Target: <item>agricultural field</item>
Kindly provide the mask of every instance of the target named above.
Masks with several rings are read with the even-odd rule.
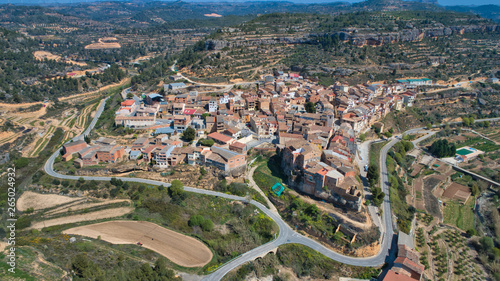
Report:
[[[141,247],[134,244],[140,241],[143,245],[142,249],[147,248],[167,257],[172,267],[198,273],[211,272],[227,261],[241,254],[273,239],[277,229],[275,224],[266,216],[250,205],[210,196],[205,196],[182,192],[174,194],[169,189],[119,181],[106,182],[58,180],[38,172],[34,177],[34,189],[39,192],[62,193],[72,195],[68,196],[31,192],[21,197],[21,207],[25,210],[22,218],[24,233],[38,233],[45,238],[54,238],[63,231],[77,235],[82,235],[110,243],[107,247],[125,247],[136,250]],[[42,197],[44,201],[34,208],[25,209],[26,205],[34,201],[41,201]],[[225,190],[232,193],[241,191],[241,187],[231,185]],[[124,218],[132,225],[119,226]],[[190,253],[183,258],[180,252],[185,250]],[[149,221],[140,227],[136,226],[142,221]],[[154,230],[142,231],[151,226],[155,226]],[[168,240],[177,242],[172,244],[162,243]],[[123,243],[135,245],[113,245]],[[116,232],[117,227],[124,231]],[[192,246],[177,247],[183,244]],[[126,232],[124,228],[131,228]],[[95,227],[96,224],[104,227]]]
[[[153,223],[136,221],[110,221],[101,223],[82,226],[65,230],[63,233],[70,235],[77,235],[89,237],[96,239],[98,238],[113,244],[132,244],[141,243],[141,246],[152,250],[164,256],[173,262],[181,266],[188,267],[201,267],[210,262],[213,256],[209,248],[201,242],[193,238],[170,230]]]
[[[446,206],[443,207],[443,223],[455,226],[464,231],[476,228],[475,227],[474,206],[475,202],[475,198],[469,198],[465,205],[460,203],[456,201],[450,201],[446,202]]]
[[[437,224],[435,220],[431,222],[427,219],[427,215],[420,215],[417,220],[416,241],[416,248],[420,254],[420,261],[425,267],[425,275],[429,278],[436,280],[483,280],[487,277],[484,266],[478,261],[478,254],[473,245],[475,238],[470,238],[464,231],[443,225]]]

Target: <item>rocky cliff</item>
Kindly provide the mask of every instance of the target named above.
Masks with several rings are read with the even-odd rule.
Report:
[[[338,36],[340,40],[351,43],[357,46],[361,46],[368,45],[375,46],[392,43],[401,42],[416,42],[428,37],[435,37],[450,36],[455,34],[459,34],[481,32],[491,32],[500,31],[500,25],[490,24],[492,25],[468,25],[445,27],[440,27],[421,29],[414,28],[410,29],[405,29],[400,31],[380,33],[358,33],[356,29],[348,32],[342,31],[330,34],[332,36]],[[317,36],[322,36],[326,34],[307,34],[297,37],[277,37],[261,39],[247,39],[243,37],[222,40],[208,39],[205,44],[206,50],[219,50],[225,48],[232,48],[236,47],[281,44],[300,44],[313,42]]]

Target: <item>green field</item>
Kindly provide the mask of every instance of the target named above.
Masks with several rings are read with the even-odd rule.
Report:
[[[456,201],[452,201],[446,202],[446,206],[444,206],[443,215],[444,223],[456,226],[461,229],[465,231],[469,230],[474,228],[474,215],[473,211],[474,203],[475,202],[474,197],[470,197],[465,205],[461,204]]]

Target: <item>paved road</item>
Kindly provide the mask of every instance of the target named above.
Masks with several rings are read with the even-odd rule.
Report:
[[[247,202],[255,206],[272,219],[276,223],[279,228],[279,233],[276,239],[270,242],[243,254],[220,268],[212,274],[205,276],[204,280],[219,280],[230,271],[243,264],[268,253],[280,246],[285,244],[292,243],[302,244],[311,248],[332,259],[342,263],[358,266],[377,266],[381,265],[385,262],[389,247],[392,239],[387,239],[388,235],[384,235],[381,248],[378,254],[374,256],[366,258],[356,258],[343,255],[329,249],[317,242],[296,232],[276,213],[267,208],[260,203],[253,200],[250,201],[246,198],[213,191],[188,187],[184,187],[185,191],[206,195],[216,196],[228,199]],[[53,170],[53,164],[55,159],[59,154],[59,148],[48,160],[44,165],[44,169],[47,174],[56,178],[74,180],[78,180],[80,176],[64,175],[58,173]],[[138,178],[117,177],[124,181],[133,182],[137,182],[152,185],[163,185],[169,187],[168,183],[146,179]],[[105,99],[98,110],[86,133],[90,132],[94,127],[104,107]],[[103,177],[83,176],[82,179],[89,180],[110,181],[112,177]],[[384,203],[386,212],[390,214],[390,206],[387,199]],[[75,138],[83,138],[83,135]],[[392,230],[392,228],[385,228]]]
[[[276,239],[270,242],[245,253],[221,267],[212,274],[205,276],[203,280],[221,280],[224,275],[237,267],[258,257],[260,257],[272,251],[281,245],[292,243],[301,244],[311,248],[332,259],[339,262],[351,265],[360,266],[378,266],[383,264],[390,252],[392,253],[394,249],[390,249],[394,234],[392,222],[392,213],[390,208],[388,178],[386,160],[388,150],[399,140],[395,138],[382,148],[380,160],[381,174],[381,186],[386,195],[382,205],[384,220],[384,227],[385,231],[382,235],[382,241],[380,250],[375,256],[362,258],[356,258],[343,255],[329,249],[319,243],[296,232],[275,212],[272,211],[260,203],[253,200],[250,201],[246,198],[213,191],[188,187],[184,187],[185,191],[206,195],[216,196],[228,199],[247,202],[255,206],[272,219],[279,226],[279,233]],[[53,164],[55,159],[59,154],[59,148],[48,160],[44,165],[44,169],[47,174],[53,177],[64,179],[76,180],[80,178],[79,176],[64,175],[58,173],[53,170]],[[137,182],[152,185],[160,185],[169,186],[168,183],[146,179],[138,178],[117,177],[124,181],[133,182]],[[74,138],[74,140],[81,139],[93,129],[104,108],[106,98],[101,104],[95,116],[87,130],[80,136]],[[86,180],[93,180],[110,181],[112,177],[102,177],[82,176]],[[404,133],[415,133],[423,128],[417,128]]]
[[[84,137],[90,134],[91,131],[95,126],[98,120],[104,109],[106,102],[109,97],[108,97],[103,100],[102,100],[100,105],[97,110],[95,115],[89,126],[81,135],[77,136],[72,139],[74,141],[80,140],[84,140]]]

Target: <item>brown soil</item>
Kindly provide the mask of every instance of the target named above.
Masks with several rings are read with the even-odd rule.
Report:
[[[379,252],[380,248],[380,243],[377,242],[366,246],[361,247],[356,250],[355,255],[357,257],[368,257],[376,255]]]
[[[86,63],[78,62],[71,60],[63,60],[60,55],[55,55],[49,52],[45,51],[35,51],[33,55],[34,55],[35,59],[40,60],[47,59],[49,60],[64,61],[68,63],[77,65],[82,66],[87,66],[87,64]]]
[[[92,208],[96,207],[115,203],[126,202],[131,202],[130,200],[122,199],[118,199],[114,200],[108,200],[103,202],[91,203],[78,204],[77,206],[67,206],[55,209],[55,210],[45,213],[47,215],[53,215],[61,213],[68,212],[70,208],[72,210],[70,211],[75,211],[88,208]]]
[[[65,196],[50,194],[41,194],[29,191],[25,191],[19,198],[17,202],[17,207],[20,211],[24,211],[30,207],[36,210],[44,209],[54,207],[58,205],[64,204],[78,200],[82,198],[74,198]]]
[[[223,16],[215,13],[211,13],[209,14],[204,14],[204,16],[209,17],[221,17]]]
[[[424,186],[424,191],[423,196],[425,201],[425,205],[426,209],[429,214],[442,220],[442,216],[439,203],[437,199],[433,193],[434,189],[441,183],[441,180],[434,175],[427,177],[423,180]]]
[[[143,243],[143,247],[150,249],[164,256],[175,263],[182,266],[189,267],[201,267],[208,263],[212,258],[212,253],[208,247],[196,239],[165,228],[150,222],[134,221],[112,221],[97,224],[82,226],[66,230],[62,233],[69,234],[80,235],[95,238],[99,237],[103,240],[115,244],[135,244],[139,242]]]
[[[33,223],[28,229],[43,229],[41,228],[57,225],[80,222],[85,221],[90,221],[108,218],[119,217],[131,212],[135,209],[131,207],[121,207],[119,208],[107,209],[88,213],[70,216],[59,218],[42,221]]]
[[[93,43],[86,46],[85,45],[85,49],[106,49],[117,48],[121,48],[121,45],[117,42],[104,42],[107,41],[114,41],[117,39],[113,37],[105,37],[107,38],[103,38],[99,39],[97,43]]]

